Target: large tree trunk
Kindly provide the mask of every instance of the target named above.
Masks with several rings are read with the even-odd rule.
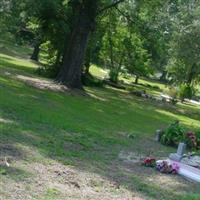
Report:
[[[32,55],[31,54],[31,59],[38,62],[39,61],[39,57],[40,49],[41,42],[36,42],[35,46],[34,44],[34,49]]]
[[[84,60],[85,48],[86,48],[88,36],[90,31],[81,32],[81,31],[78,26],[74,31],[71,37],[70,45],[66,55],[65,56],[63,65],[61,70],[58,76],[58,81],[64,84],[69,87],[73,88],[77,88],[81,89],[82,88],[81,77],[81,72],[82,64]]]
[[[95,15],[91,16],[90,10],[87,5],[84,5],[87,3],[80,3],[79,5],[74,8],[75,15],[76,19],[75,18],[76,21],[73,27],[69,42],[69,45],[65,54],[62,67],[61,70],[58,75],[57,80],[63,84],[71,88],[73,88],[82,89],[82,85],[81,76],[82,68],[84,61],[84,57],[87,44],[89,35],[92,30],[94,25]],[[95,1],[91,0],[90,4],[91,8],[97,8],[93,5],[96,5]]]

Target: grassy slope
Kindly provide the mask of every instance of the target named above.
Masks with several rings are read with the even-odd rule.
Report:
[[[24,163],[44,163],[53,160],[66,165],[70,165],[74,166],[78,169],[87,171],[90,173],[96,173],[111,180],[119,180],[120,185],[126,188],[130,191],[135,191],[151,199],[173,199],[182,199],[188,195],[188,200],[193,198],[200,199],[199,185],[184,182],[181,178],[178,178],[179,187],[166,188],[161,186],[159,181],[155,179],[153,183],[149,180],[150,176],[156,177],[158,173],[151,170],[146,172],[145,177],[143,175],[144,168],[139,167],[141,171],[139,174],[133,172],[129,173],[122,168],[123,164],[118,159],[118,155],[121,150],[128,151],[133,151],[143,155],[151,153],[156,156],[160,157],[168,155],[173,149],[156,144],[152,139],[156,129],[164,127],[176,119],[181,120],[183,124],[195,128],[200,128],[199,118],[200,108],[187,105],[178,105],[176,108],[143,100],[130,95],[123,91],[106,88],[99,89],[95,88],[85,88],[89,96],[83,96],[72,93],[65,93],[42,90],[29,86],[15,77],[19,74],[21,75],[36,77],[35,70],[37,65],[25,59],[15,57],[28,53],[21,50],[19,54],[15,51],[12,55],[7,51],[1,49],[0,60],[0,139],[0,148],[5,148],[5,144],[12,146],[19,154],[26,154],[26,156],[19,159],[21,164],[14,164],[15,172],[8,170],[4,176],[5,169],[0,170],[0,178],[4,184],[11,180],[24,182],[26,185],[26,178],[31,176],[28,171]],[[40,194],[37,198],[43,196],[47,199],[58,199],[58,197],[50,197],[57,195],[48,188],[46,192],[51,191],[50,194]],[[127,137],[129,133],[134,134],[135,138],[131,140]],[[170,177],[171,181],[175,181],[178,177]],[[12,150],[7,152],[13,155]],[[143,180],[146,176],[148,180]],[[14,154],[17,158],[18,154]]]

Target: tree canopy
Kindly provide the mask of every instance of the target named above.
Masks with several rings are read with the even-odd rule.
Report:
[[[150,1],[146,0],[64,0],[4,0],[0,2],[0,9],[1,35],[7,33],[11,34],[18,43],[27,43],[34,48],[31,58],[37,61],[41,60],[39,55],[42,48],[46,53],[46,64],[44,66],[44,71],[61,83],[73,88],[82,88],[82,76],[84,76],[85,72],[89,73],[89,68],[92,63],[97,64],[104,68],[108,68],[111,81],[117,83],[118,79],[120,73],[129,73],[137,78],[141,76],[147,77],[154,74],[160,74],[161,78],[172,80],[176,84],[195,84],[199,81],[200,71],[200,51],[200,40],[199,36],[200,26],[199,18],[200,8],[199,1],[195,0],[188,1],[180,0],[169,0],[165,1],[161,0]]]

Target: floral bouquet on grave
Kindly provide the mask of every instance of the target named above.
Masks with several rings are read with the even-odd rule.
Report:
[[[148,167],[155,167],[156,163],[156,159],[152,157],[148,157],[143,160],[143,165],[147,166]]]
[[[170,164],[168,161],[164,160],[162,161],[157,161],[156,164],[156,169],[162,173],[166,173],[170,174],[168,173],[177,174],[179,170],[179,168],[180,168],[178,164],[174,162],[175,163]]]
[[[171,164],[172,171],[171,172],[171,173],[176,174],[177,174],[180,168],[181,167],[177,164],[179,163],[175,163],[175,162]]]

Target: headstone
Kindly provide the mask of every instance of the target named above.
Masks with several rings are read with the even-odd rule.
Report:
[[[156,129],[155,141],[159,142],[161,138],[162,132],[162,130],[158,129],[157,131]]]
[[[180,161],[183,157],[184,151],[185,153],[186,145],[187,144],[181,143],[180,142],[177,150],[177,153],[174,153],[170,154],[169,158],[172,160],[176,161]]]
[[[177,150],[177,154],[183,156],[184,153],[186,148],[186,144],[182,143],[179,143],[178,149]]]

